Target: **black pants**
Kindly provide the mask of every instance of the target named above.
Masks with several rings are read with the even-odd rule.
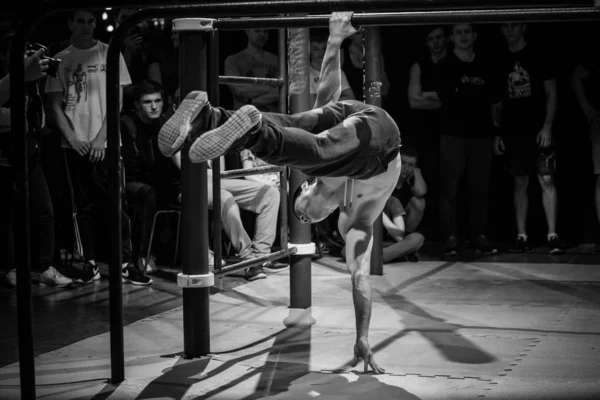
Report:
[[[77,246],[83,257],[88,260],[95,260],[97,256],[92,222],[92,205],[108,205],[108,170],[109,162],[107,158],[100,162],[94,163],[90,162],[87,155],[82,157],[70,149],[65,151],[66,162],[73,202],[73,219],[75,235],[77,242]],[[130,228],[130,221],[125,194],[124,180],[121,183],[122,203],[122,263],[133,262]],[[111,233],[111,227],[109,226],[107,232]],[[109,240],[109,236],[104,239]]]
[[[132,247],[133,253],[136,257],[145,256],[149,246],[149,238],[153,220],[157,209],[157,196],[155,188],[148,184],[134,181],[126,183],[126,193],[128,204],[135,207],[135,220],[131,222],[133,226],[132,233]]]
[[[29,170],[30,231],[31,235],[31,264],[32,270],[43,271],[52,265],[55,239],[54,224],[54,216],[52,204],[48,187],[44,173],[39,163],[37,151],[30,157]],[[14,268],[18,265],[15,258],[15,245],[17,245],[17,255],[23,254],[22,248],[23,240],[22,240],[25,230],[15,213],[18,212],[17,203],[21,197],[17,192],[16,177],[12,167],[0,167],[0,247],[0,265],[7,270]]]
[[[485,233],[487,224],[488,202],[488,193],[493,153],[493,138],[472,138],[448,136],[443,135],[440,140],[440,176],[441,180],[440,197],[441,231],[446,236],[458,233],[457,214],[457,199],[460,180],[466,171],[469,190],[469,218],[470,234],[474,237]]]

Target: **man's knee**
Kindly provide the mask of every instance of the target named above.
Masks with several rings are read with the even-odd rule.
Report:
[[[523,191],[527,189],[529,184],[529,176],[524,175],[526,176],[515,176],[514,179],[514,190],[517,192]]]
[[[417,232],[414,232],[407,236],[407,240],[409,237],[410,239],[414,244],[415,247],[420,248],[424,243],[425,239],[423,235],[421,233]]]
[[[542,190],[553,190],[555,186],[554,182],[554,178],[553,175],[538,175],[538,177]]]
[[[270,185],[266,185],[259,198],[264,208],[272,208],[279,209],[280,201],[280,194],[278,189]]]

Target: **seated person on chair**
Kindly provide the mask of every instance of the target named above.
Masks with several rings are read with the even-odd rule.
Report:
[[[376,364],[368,340],[368,333],[372,307],[370,273],[370,257],[373,244],[372,225],[384,208],[397,183],[401,170],[399,149],[401,144],[399,129],[393,119],[381,108],[351,100],[338,102],[340,91],[340,48],[342,41],[357,30],[350,23],[351,13],[333,13],[330,20],[330,35],[321,70],[321,80],[317,97],[317,108],[293,115],[262,113],[252,105],[246,105],[234,112],[210,105],[205,92],[193,91],[186,96],[180,108],[163,127],[159,135],[160,149],[167,157],[179,151],[186,140],[193,141],[188,155],[193,163],[205,162],[221,156],[230,149],[239,151],[247,149],[268,163],[297,169],[310,177],[293,193],[291,208],[298,219],[306,223],[319,222],[340,207],[338,226],[346,242],[346,263],[351,276],[357,331],[357,338],[354,350],[353,367],[363,358],[365,370],[370,366],[376,374],[385,371]],[[213,120],[218,128],[209,130]]]
[[[156,267],[152,255],[145,259],[150,245],[149,240],[154,217],[157,210],[166,208],[170,205],[177,204],[177,196],[179,192],[180,174],[174,163],[158,151],[157,142],[158,133],[166,119],[163,115],[163,90],[159,83],[149,80],[144,80],[133,86],[133,101],[135,109],[125,112],[121,118],[122,150],[126,182],[125,191],[128,204],[134,206],[136,210],[132,228],[132,243],[133,253],[138,256],[141,264],[140,268],[145,268],[147,273],[156,272]]]
[[[425,194],[426,196],[428,188],[420,169],[418,166],[418,154],[415,148],[404,147],[401,149],[402,165],[402,171],[391,197],[397,198],[401,203],[406,212],[405,221],[407,233],[415,232],[419,226],[423,218],[426,205]]]

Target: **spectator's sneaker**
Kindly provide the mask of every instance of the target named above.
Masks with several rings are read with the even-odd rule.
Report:
[[[514,243],[509,249],[510,252],[517,253],[522,253],[530,250],[530,247],[526,238],[520,235],[518,235]]]
[[[550,237],[548,241],[549,245],[549,253],[554,255],[563,254],[565,250],[565,244],[561,241],[557,235],[554,235]]]
[[[289,263],[278,261],[271,261],[264,263],[262,266],[264,270],[275,273],[289,269]]]
[[[445,248],[446,246],[445,255],[448,256],[458,256],[458,252],[459,242],[458,237],[455,235],[452,235],[448,236],[445,242]]]
[[[473,243],[473,247],[476,253],[480,254],[489,255],[495,254],[498,252],[497,248],[492,245],[492,244],[485,235],[480,235],[475,239]]]
[[[593,252],[596,253],[600,253],[600,242],[599,242],[595,244],[593,248]]]
[[[255,266],[257,267],[252,267],[246,270],[245,275],[246,279],[251,282],[252,281],[260,279],[264,279],[267,277],[264,271],[262,266]]]
[[[88,284],[100,279],[99,267],[93,264],[88,261],[85,261],[81,270],[73,280],[77,283]]]
[[[208,104],[207,92],[197,91],[192,91],[185,97],[175,112],[163,126],[160,130],[158,138],[158,145],[159,149],[164,156],[170,157],[181,149],[192,127],[192,123],[200,113]]]
[[[17,284],[17,278],[16,269],[11,269],[5,276],[5,278],[9,285],[14,288]]]
[[[216,128],[203,133],[199,130],[192,133],[195,136],[201,135],[192,143],[189,153],[190,162],[199,163],[217,158],[224,154],[232,147],[238,149],[242,144],[244,140],[248,138],[248,134],[253,132],[260,125],[262,117],[260,112],[253,106],[249,105],[245,105],[232,114],[223,124]]]
[[[141,257],[138,261],[138,266],[142,272],[143,270],[145,274],[152,274],[157,273],[158,269],[156,265],[155,258],[153,255],[149,255],[147,263],[145,257]]]
[[[407,261],[410,262],[416,263],[420,261],[420,255],[418,251],[416,251],[411,253],[410,253],[405,256]]]
[[[73,280],[63,275],[59,272],[53,267],[50,267],[45,271],[39,275],[40,286],[65,287],[71,285],[73,282]]]
[[[122,268],[122,281],[125,283],[130,283],[134,285],[149,285],[153,282],[152,279],[144,275],[139,268],[138,268],[132,263],[128,263],[125,268]]]

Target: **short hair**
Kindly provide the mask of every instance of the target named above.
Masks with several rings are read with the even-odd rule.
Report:
[[[417,159],[418,159],[418,152],[416,148],[408,146],[409,147],[405,147],[403,146],[400,151],[401,155],[401,157],[411,157]]]
[[[421,35],[425,38],[434,31],[438,29],[442,29],[444,36],[449,36],[450,30],[450,28],[446,25],[430,25],[432,26],[427,26],[423,28],[423,35]]]
[[[156,93],[160,93],[163,98],[163,90],[161,85],[157,82],[152,80],[146,79],[134,85],[133,93],[133,97],[134,101],[139,101],[142,96]]]
[[[296,206],[299,198],[302,193],[309,190],[313,187],[318,183],[318,177],[308,177],[305,181],[300,184],[295,190],[291,200],[292,210],[296,218],[302,222],[306,222],[298,212]]]
[[[310,42],[316,42],[320,43],[323,42],[327,42],[329,36],[329,32],[327,29],[323,28],[312,28],[311,27],[309,37],[310,35]]]
[[[75,14],[78,12],[87,12],[91,13],[94,17],[96,19],[98,19],[96,12],[94,9],[83,8],[79,8],[81,9],[75,9],[69,12],[68,17],[69,20],[74,20]]]

